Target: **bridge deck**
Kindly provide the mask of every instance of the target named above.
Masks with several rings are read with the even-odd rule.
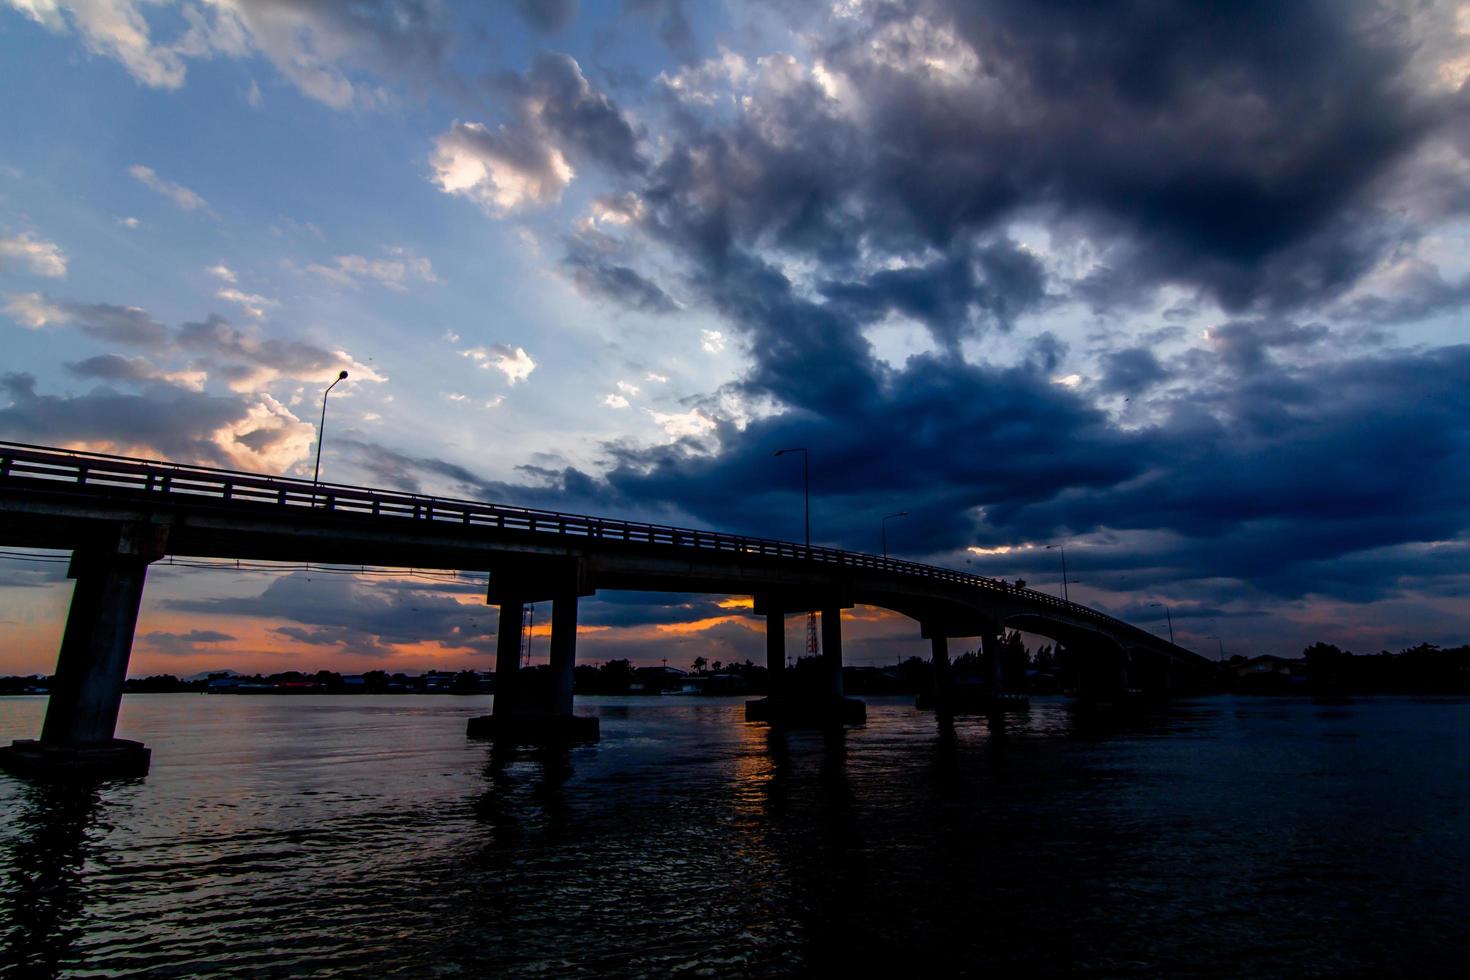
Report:
[[[0,441],[0,532],[14,545],[71,547],[58,530],[83,511],[98,517],[144,510],[192,514],[289,517],[294,527],[314,530],[317,540],[351,527],[354,533],[395,533],[407,528],[449,532],[466,544],[507,540],[544,542],[566,551],[637,548],[643,553],[756,561],[827,575],[855,572],[905,585],[946,585],[981,602],[995,601],[1081,622],[1187,660],[1196,656],[1132,625],[1078,603],[954,569],[843,550],[707,530],[580,515],[461,499],[352,486]],[[244,557],[249,544],[238,530],[230,544],[222,534],[211,545],[214,557]],[[372,564],[423,565],[427,562],[400,561],[390,552]]]

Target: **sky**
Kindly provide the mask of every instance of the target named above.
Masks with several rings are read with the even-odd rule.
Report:
[[[346,369],[329,399],[322,479],[800,540],[801,462],[774,449],[810,449],[814,542],[876,553],[884,514],[890,554],[1062,590],[1063,548],[1070,597],[1164,635],[1201,652],[1293,655],[1320,639],[1361,652],[1470,641],[1470,343],[1470,6],[1430,0],[1156,3],[1139,0],[844,0],[809,2],[319,0],[0,0],[0,438],[309,477],[323,388]],[[130,671],[488,668],[497,625],[480,577],[157,565],[151,570]],[[647,662],[762,658],[762,626],[743,597],[603,593],[582,603],[579,657]],[[63,563],[15,560],[0,560],[0,673],[50,672],[71,591]],[[928,654],[915,622],[861,607],[843,621],[851,663]]]

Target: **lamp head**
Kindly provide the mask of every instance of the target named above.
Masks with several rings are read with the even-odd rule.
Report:
[[[338,376],[338,380],[344,380],[348,378],[348,372],[345,370],[341,370]]]

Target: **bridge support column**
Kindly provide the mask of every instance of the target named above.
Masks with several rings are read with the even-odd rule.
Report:
[[[931,648],[931,670],[933,677],[933,691],[920,693],[916,699],[916,708],[923,710],[933,709],[945,712],[952,711],[950,664],[948,649],[948,637],[936,631],[930,634]]]
[[[997,635],[987,632],[982,637],[982,655],[986,661],[988,669],[990,690],[993,696],[998,697],[1005,693],[1005,673],[1003,661],[1001,639]]]
[[[574,589],[555,594],[552,600],[552,621],[549,671],[526,674],[520,670],[525,596],[501,591],[495,667],[496,687],[491,715],[469,719],[466,733],[471,737],[526,743],[596,740],[599,736],[599,719],[573,714],[578,594]]]
[[[768,610],[766,614],[766,643],[768,690],[768,698],[781,698],[785,693],[786,682],[785,673],[785,613],[779,610]]]
[[[147,775],[151,753],[143,744],[114,737],[148,565],[163,555],[167,528],[147,525],[126,525],[120,531],[116,547],[80,549],[73,554],[67,575],[76,581],[58,658],[56,675],[45,716],[40,740],[18,740],[0,752],[0,766],[16,774],[44,778],[80,776],[94,777]]]
[[[550,642],[550,665],[552,676],[551,700],[549,710],[551,714],[564,717],[572,717],[575,676],[575,657],[578,608],[578,597],[573,593],[560,595],[553,600],[552,627]]]
[[[842,652],[841,641],[840,606],[832,604],[823,607],[820,613],[821,637],[822,647],[821,656],[824,678],[825,693],[833,698],[840,699],[844,696],[844,689],[842,671]]]
[[[495,671],[495,690],[492,712],[494,719],[509,718],[519,707],[517,686],[523,635],[524,603],[517,599],[506,599],[500,603],[497,636]]]

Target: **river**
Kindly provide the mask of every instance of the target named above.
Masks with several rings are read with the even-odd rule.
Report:
[[[826,970],[958,974],[1215,977],[1397,974],[1463,976],[1470,963],[1470,700],[1206,697],[1126,720],[1087,719],[1059,699],[1038,699],[1000,731],[979,717],[944,725],[902,699],[870,698],[868,725],[839,734],[775,733],[744,721],[739,698],[579,698],[578,709],[601,717],[602,742],[569,750],[502,752],[464,738],[465,719],[486,709],[483,697],[128,695],[118,732],[153,747],[148,779],[93,788],[37,787],[0,774],[0,966],[13,975],[283,975],[404,976],[801,975]],[[42,698],[0,698],[0,738],[35,737],[45,705]]]

